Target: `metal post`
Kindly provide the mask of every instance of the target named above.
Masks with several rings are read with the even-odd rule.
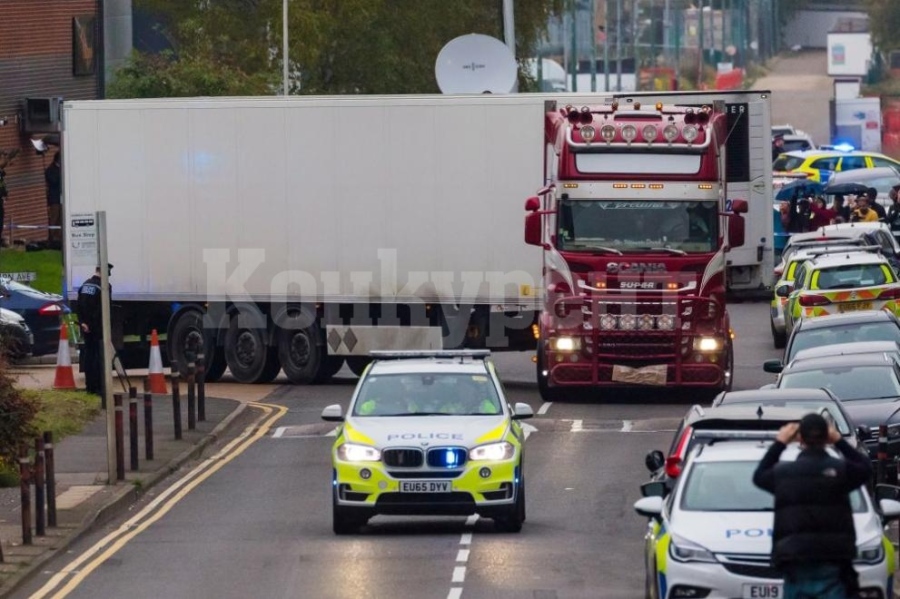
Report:
[[[287,96],[289,93],[289,38],[288,15],[288,0],[283,0],[283,73],[283,95]]]
[[[22,540],[23,545],[32,545],[31,510],[30,482],[31,476],[30,465],[30,461],[28,457],[28,445],[23,443],[19,447],[20,484],[21,508]]]
[[[111,346],[111,313],[110,308],[108,259],[106,215],[105,211],[98,211],[96,215],[98,247],[99,251],[98,264],[100,266],[101,286],[102,341],[100,354],[102,367],[102,392],[106,407],[111,405],[110,396],[112,389],[112,362],[109,358],[108,350]],[[107,440],[108,484],[112,485],[116,484],[115,415],[112,410],[107,410],[106,426]]]
[[[680,89],[680,76],[681,54],[681,35],[683,26],[682,15],[682,11],[674,11],[675,29],[674,54],[675,52],[675,79],[676,89]]]
[[[179,379],[174,373],[171,378],[172,388],[172,404],[174,424],[174,434],[176,440],[182,440],[182,434],[181,405],[180,399]]]
[[[513,0],[503,0],[502,6],[503,10],[504,40],[512,55],[516,58],[515,24],[514,11],[514,4]],[[516,83],[511,91],[518,92],[518,82],[516,79]]]
[[[596,64],[596,38],[595,23],[596,19],[595,8],[595,4],[596,0],[590,0],[590,27],[591,37],[590,41],[591,47],[590,61],[591,87],[591,92],[596,92],[596,77],[597,73]]]
[[[570,1],[571,13],[571,52],[572,58],[571,63],[572,91],[577,93],[578,89],[577,81],[578,65],[577,31],[577,5],[575,0]]]
[[[610,0],[605,0],[604,5],[604,45],[603,49],[604,63],[604,92],[610,92],[610,76],[609,53],[609,37],[610,33],[609,26],[609,4]]]
[[[634,66],[635,80],[635,91],[640,90],[639,68],[638,53],[638,39],[639,27],[638,16],[639,4],[638,0],[632,0],[632,54]]]
[[[44,451],[43,438],[39,436],[35,440],[35,455],[34,474],[35,496],[35,535],[41,537],[46,535],[46,501],[45,484],[44,461]]]
[[[198,421],[202,422],[206,420],[205,407],[205,354],[198,354],[197,371],[197,403]]]
[[[616,60],[617,64],[616,66],[617,82],[616,91],[621,91],[622,87],[622,67],[621,63],[622,59],[621,50],[621,38],[622,34],[621,27],[622,0],[616,0]]]
[[[721,62],[725,62],[726,52],[726,37],[725,33],[726,27],[726,7],[728,0],[723,0],[721,11]]]
[[[52,432],[48,431],[43,433],[46,477],[47,499],[47,516],[48,526],[53,527],[57,526],[56,496],[55,481],[55,469],[54,452]]]
[[[115,434],[115,448],[116,480],[125,480],[124,452],[124,437],[123,396],[120,392],[113,395],[114,400]]]
[[[137,390],[134,386],[129,388],[129,432],[130,454],[130,470],[135,471],[139,470],[138,449],[139,439],[137,407]]]
[[[150,460],[154,460],[153,430],[152,413],[152,394],[149,392],[144,392],[144,418],[145,440],[145,459]]]
[[[196,430],[196,403],[195,368],[195,362],[188,362],[187,389],[188,417],[188,430]]]

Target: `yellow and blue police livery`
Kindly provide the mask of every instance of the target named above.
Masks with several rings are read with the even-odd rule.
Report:
[[[493,519],[498,529],[518,533],[525,519],[525,480],[522,449],[525,437],[519,420],[533,416],[531,406],[519,402],[511,409],[487,350],[372,352],[373,361],[360,378],[345,415],[340,405],[327,406],[322,413],[323,420],[340,422],[332,452],[333,466],[333,528],[336,535],[355,532],[377,514],[412,515],[479,515]]]
[[[726,442],[702,444],[695,447],[676,486],[667,497],[650,493],[649,489],[661,491],[653,482],[644,487],[649,495],[635,503],[635,511],[650,518],[645,539],[645,596],[651,599],[682,599],[693,598],[716,599],[780,599],[784,596],[782,576],[770,563],[774,516],[772,495],[756,487],[752,481],[753,473],[768,447],[768,441],[731,440]],[[895,548],[883,531],[888,521],[900,519],[900,502],[881,498],[877,507],[864,488],[850,494],[858,553],[853,565],[858,572],[862,598],[883,599],[893,597],[893,574],[896,569]],[[795,460],[800,451],[795,444],[788,447],[780,459]],[[884,489],[897,493],[899,489]]]

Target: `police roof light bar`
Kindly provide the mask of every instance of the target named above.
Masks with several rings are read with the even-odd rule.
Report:
[[[722,430],[711,429],[709,430],[694,430],[694,439],[713,440],[733,440],[737,441],[758,440],[774,440],[777,436],[778,430],[730,430],[726,429]]]
[[[369,352],[369,356],[377,360],[386,360],[426,358],[458,358],[485,359],[491,355],[491,350],[374,350]]]
[[[882,247],[878,245],[853,246],[844,244],[837,248],[838,244],[834,244],[835,247],[824,246],[822,247],[813,246],[810,248],[804,248],[800,251],[807,254],[815,256],[839,253],[845,253],[881,251]]]

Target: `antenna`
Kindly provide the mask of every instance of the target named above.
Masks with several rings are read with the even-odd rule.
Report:
[[[512,92],[516,84],[518,68],[515,58],[507,46],[496,38],[480,34],[467,34],[453,39],[442,48],[437,57],[435,65],[435,76],[441,92],[447,94],[471,94],[494,93],[506,94]]]

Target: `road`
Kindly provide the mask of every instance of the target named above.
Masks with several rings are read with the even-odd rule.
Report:
[[[635,598],[643,596],[641,553],[645,521],[631,510],[647,474],[642,462],[649,449],[667,449],[676,421],[694,400],[665,393],[612,394],[600,401],[578,396],[552,405],[529,423],[535,426],[526,443],[528,520],[520,534],[495,533],[490,521],[460,517],[438,518],[376,517],[360,535],[339,538],[332,534],[330,516],[330,427],[319,419],[322,408],[331,403],[347,404],[354,380],[345,379],[328,386],[302,387],[283,386],[264,401],[287,409],[282,417],[273,411],[258,440],[220,462],[220,468],[172,505],[163,503],[143,517],[132,510],[126,540],[110,546],[105,561],[71,563],[119,525],[120,521],[80,541],[67,556],[49,564],[17,597],[30,597],[58,572],[74,571],[59,577],[72,585],[70,597],[199,598],[255,597],[492,599]],[[766,303],[745,303],[730,307],[736,334],[737,388],[755,388],[771,380],[761,369],[762,360],[777,356],[769,338]],[[498,358],[498,368],[505,377],[527,376],[534,371],[528,354]],[[543,405],[535,390],[519,385],[510,388],[511,400],[528,402],[537,412]]]

